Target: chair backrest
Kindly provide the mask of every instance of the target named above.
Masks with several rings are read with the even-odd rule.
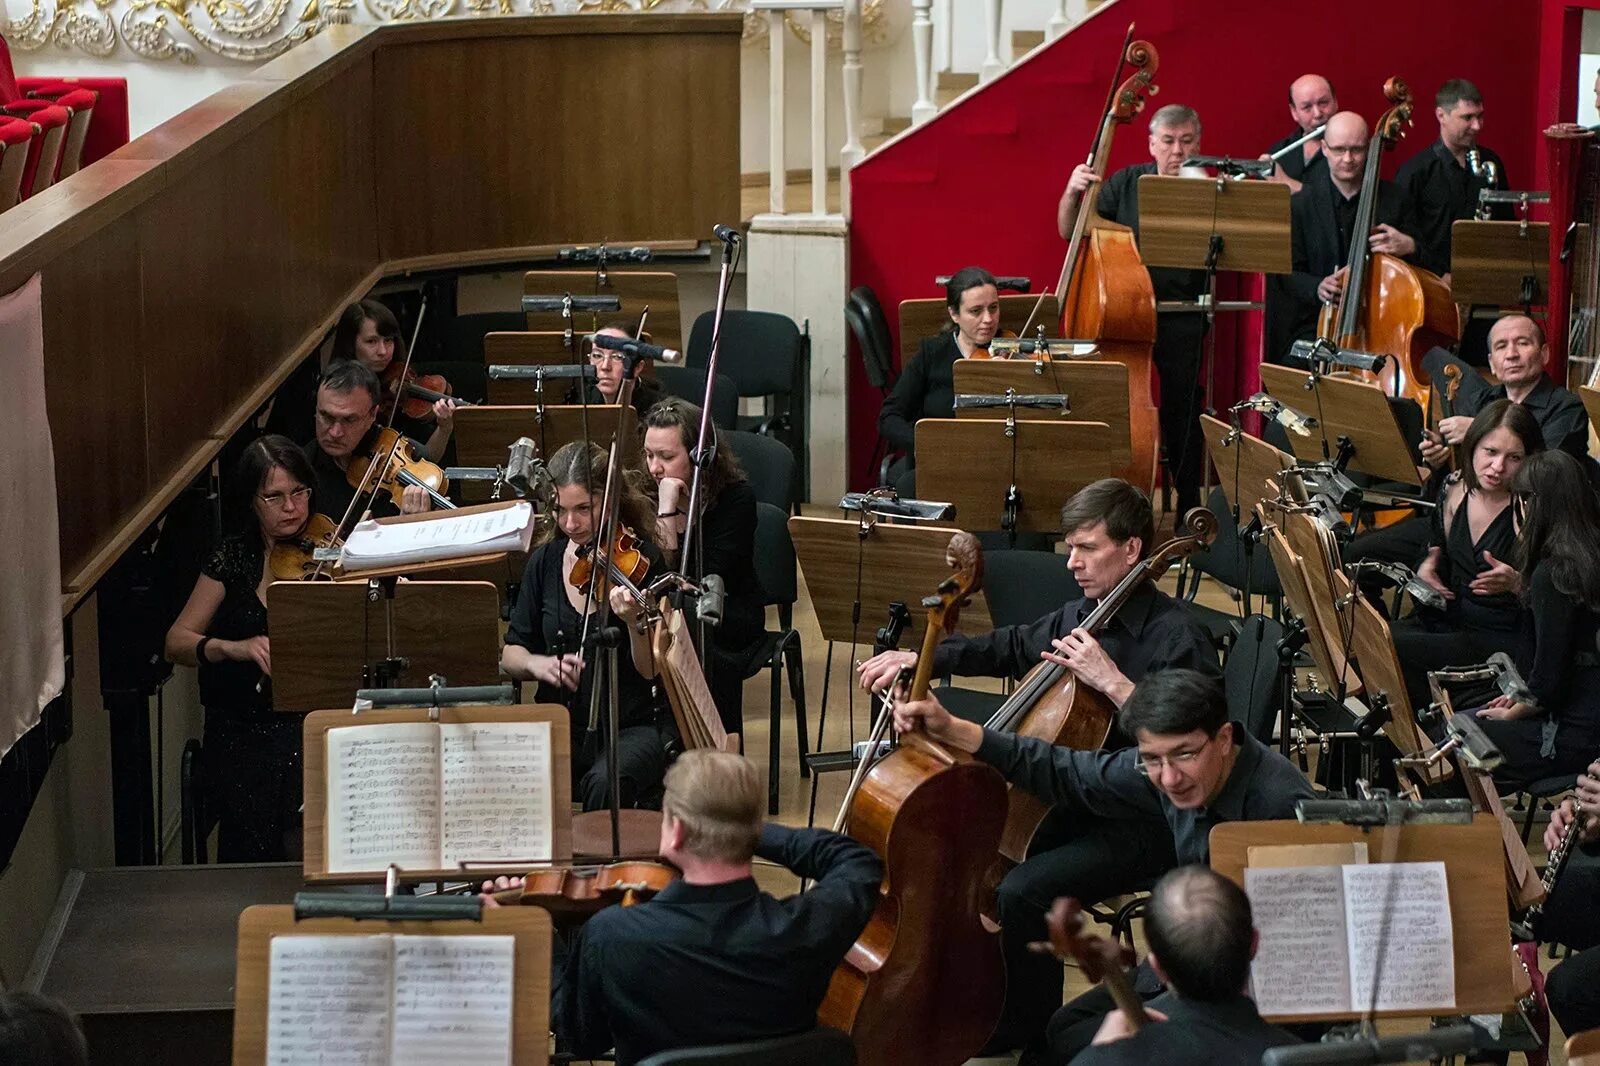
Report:
[[[484,336],[491,332],[521,332],[527,330],[526,315],[519,311],[513,312],[492,311],[457,315],[450,323],[448,337],[450,360],[484,362]]]
[[[796,461],[788,446],[775,438],[746,431],[733,430],[721,434],[743,467],[758,501],[774,506],[787,513],[794,502]]]
[[[30,154],[30,146],[34,136],[34,128],[31,123],[20,119],[0,118],[0,212],[15,205],[21,197],[22,180]]]
[[[39,131],[30,145],[27,167],[22,180],[22,197],[26,198],[44,190],[54,182],[63,149],[70,116],[66,109],[51,105],[29,109],[26,117]]]
[[[860,345],[869,382],[873,387],[881,389],[889,387],[894,377],[894,363],[891,353],[892,341],[886,317],[874,292],[869,286],[858,286],[850,292],[846,302],[846,318]]]
[[[783,1037],[716,1046],[659,1052],[640,1061],[639,1066],[854,1066],[857,1057],[850,1036],[833,1028],[819,1027],[808,1032]]]
[[[1038,620],[1071,600],[1082,596],[1082,592],[1067,566],[1067,557],[1051,551],[1013,549],[986,551],[984,558],[984,594],[995,626],[1024,625]]]
[[[770,504],[757,501],[757,522],[754,546],[756,574],[764,594],[764,605],[792,606],[798,600],[798,579],[795,549],[788,527],[788,515],[786,511]]]
[[[705,397],[706,370],[700,367],[657,365],[655,369],[656,378],[667,394],[687,400],[696,405],[702,404]],[[713,422],[719,429],[732,430],[737,424],[739,397],[735,383],[724,374],[718,373],[712,395],[711,416]]]
[[[58,171],[58,181],[80,170],[84,147],[97,99],[97,94],[90,90],[76,89],[56,97],[58,105],[68,109],[70,118]]]
[[[795,390],[802,343],[799,329],[791,318],[773,312],[729,310],[724,315],[717,371],[733,379],[741,397],[759,397],[792,394]],[[687,366],[703,367],[708,363],[714,312],[705,312],[697,318],[692,328],[686,356]]]
[[[1249,733],[1264,743],[1270,742],[1279,711],[1278,646],[1284,635],[1284,626],[1271,618],[1257,614],[1243,619],[1241,629],[1230,647],[1224,669],[1224,684],[1230,717],[1243,723]]]

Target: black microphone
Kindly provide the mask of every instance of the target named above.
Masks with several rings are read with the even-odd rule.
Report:
[[[719,574],[708,574],[701,580],[701,591],[697,605],[697,618],[711,626],[719,626],[723,619],[726,593],[725,580]]]
[[[724,224],[716,224],[713,230],[715,238],[727,244],[736,244],[742,242],[742,233],[735,227]]]
[[[505,472],[505,481],[521,496],[527,496],[530,489],[530,467],[534,460],[535,445],[531,438],[521,437],[510,447]]]
[[[653,361],[676,364],[681,361],[681,353],[676,350],[655,345],[625,337],[621,337],[606,333],[593,335],[593,343],[597,347],[620,352]]]

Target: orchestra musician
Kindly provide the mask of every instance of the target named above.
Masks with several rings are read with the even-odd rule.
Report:
[[[1272,144],[1262,158],[1268,158],[1325,124],[1338,110],[1337,96],[1331,81],[1319,74],[1305,74],[1295,80],[1289,88],[1290,116],[1297,127],[1295,131]],[[1311,139],[1279,160],[1270,179],[1288,186],[1292,192],[1298,192],[1309,178],[1325,172],[1327,159],[1323,153],[1321,140]]]
[[[643,446],[646,467],[656,485],[656,538],[668,565],[698,579],[713,573],[722,577],[726,589],[722,619],[713,631],[709,689],[727,732],[742,734],[742,700],[745,654],[764,632],[765,618],[762,591],[754,568],[757,500],[740,463],[725,439],[717,436],[714,458],[702,475],[701,513],[696,523],[695,558],[686,572],[678,554],[679,539],[685,530],[693,469],[689,455],[697,440],[702,409],[680,398],[667,397],[645,413]]]
[[[356,360],[331,364],[316,392],[315,438],[302,449],[314,475],[312,509],[337,523],[343,521],[358,493],[348,478],[353,466],[358,476],[370,460],[381,427],[377,421],[382,387],[374,373]],[[420,486],[406,486],[401,507],[396,508],[389,496],[378,492],[368,504],[372,517],[390,517],[399,513],[419,513],[431,510],[432,502]],[[350,524],[361,515],[350,514]]]
[[[608,480],[608,456],[598,445],[575,441],[558,448],[546,466],[555,489],[556,535],[530,553],[510,617],[500,663],[502,672],[515,680],[536,682],[538,702],[566,704],[572,711],[573,794],[587,812],[609,806],[607,756],[599,747],[606,733],[602,727],[589,737],[588,722],[597,656],[583,653],[585,611],[597,611],[596,592],[578,589],[569,580],[582,548],[592,550]],[[662,777],[679,738],[663,688],[649,679],[655,672],[648,643],[634,624],[638,608],[624,588],[616,587],[608,600],[630,638],[627,653],[617,653],[617,696],[621,728],[618,743],[619,804],[629,807],[653,806],[659,801]],[[639,549],[652,566],[660,562],[660,551],[650,539],[654,530],[654,512],[646,496],[632,484],[625,470],[617,487],[621,494],[618,524],[639,534]],[[607,695],[602,691],[602,715],[607,713]]]
[[[584,386],[581,393],[579,384],[575,383],[569,388],[566,398],[567,404],[615,404],[620,393],[623,376],[625,353],[599,347],[591,341],[587,341],[589,363],[596,368],[596,380]],[[634,383],[631,406],[640,418],[667,394],[656,379],[642,375],[646,360],[640,359],[635,362],[632,373]],[[606,335],[626,339],[634,339],[633,319],[618,318],[607,321],[596,331],[596,335]]]
[[[1056,960],[1029,950],[1027,944],[1045,938],[1044,917],[1055,898],[1066,895],[1089,905],[1114,895],[1140,890],[1177,865],[1208,861],[1210,828],[1224,821],[1293,818],[1296,801],[1313,796],[1309,782],[1293,764],[1230,720],[1221,680],[1189,669],[1169,669],[1143,677],[1118,712],[1119,726],[1137,745],[1114,752],[1075,751],[1036,739],[995,731],[951,716],[935,696],[894,706],[895,727],[902,733],[920,726],[933,739],[994,765],[1009,781],[1051,803],[1057,836],[1049,850],[1038,850],[1005,877],[998,889],[997,905],[1008,962],[1007,1013],[990,1051],[1028,1043],[1022,1064],[1042,1062],[1045,1023],[1061,1004],[1062,970]],[[1071,1041],[1080,1026],[1051,1024],[1052,1041]],[[1078,1046],[1086,1045],[1099,1019],[1096,1014]]]
[[[226,533],[203,567],[184,608],[165,636],[165,653],[168,661],[198,667],[200,697],[204,711],[203,754],[206,803],[219,815],[218,862],[276,862],[298,857],[301,796],[301,715],[275,712],[272,707],[271,663],[265,591],[272,582],[270,551],[277,542],[298,536],[310,521],[313,473],[303,452],[284,436],[268,435],[253,441],[243,452],[226,486]]]
[[[399,369],[406,362],[406,345],[397,319],[387,305],[373,299],[363,299],[346,307],[334,329],[329,366],[342,361],[357,360],[378,378],[383,391],[378,417],[388,420],[390,406],[406,399],[401,393]],[[420,455],[434,461],[442,460],[453,430],[454,399],[445,398],[435,401],[426,418],[414,420],[403,411],[395,414],[393,425],[402,432],[424,442]]]
[[[1121,1009],[1108,1012],[1089,1047],[1070,1059],[1072,1066],[1142,1066],[1153,1062],[1169,1066],[1257,1066],[1267,1048],[1299,1043],[1296,1037],[1263,1021],[1247,991],[1251,965],[1259,945],[1249,899],[1238,885],[1204,865],[1186,865],[1165,873],[1151,891],[1143,918],[1149,949],[1146,962],[1168,991],[1152,999],[1145,1010],[1154,1023],[1135,1030]]]
[[[602,910],[582,926],[569,944],[558,944],[551,1016],[559,1048],[583,1059],[615,1048],[618,1066],[628,1066],[660,1051],[777,1037],[811,1029],[835,968],[866,925],[877,902],[884,867],[872,850],[839,833],[762,823],[766,790],[756,766],[741,755],[701,748],[683,753],[666,774],[659,853],[683,875],[645,903]],[[761,891],[751,873],[756,856],[815,882],[809,890],[779,899]],[[514,885],[517,879],[500,878],[483,886],[485,892]]]
[[[1472,713],[1506,758],[1495,778],[1520,785],[1542,778],[1583,771],[1600,752],[1600,586],[1600,505],[1580,464],[1565,452],[1549,451],[1527,457],[1513,481],[1513,498],[1520,525],[1514,555],[1526,609],[1515,658],[1534,700],[1518,703],[1502,696]]]
[[[1348,272],[1347,261],[1358,211],[1370,141],[1367,123],[1359,114],[1346,111],[1329,116],[1322,144],[1325,165],[1307,173],[1303,186],[1291,199],[1291,239],[1293,274],[1273,277],[1267,353],[1272,359],[1282,358],[1294,340],[1315,339],[1321,305],[1338,302]],[[1379,181],[1373,217],[1376,223],[1368,239],[1371,250],[1407,258],[1415,258],[1417,223],[1404,191],[1387,181]]]
[[[1204,398],[1201,370],[1205,318],[1199,311],[1159,312],[1153,357],[1160,380],[1160,434],[1179,515],[1198,505],[1204,445],[1198,420]],[[1172,103],[1157,110],[1150,120],[1148,147],[1153,162],[1131,165],[1112,174],[1099,187],[1095,208],[1101,216],[1133,229],[1136,240],[1139,228],[1138,179],[1147,174],[1178,176],[1185,160],[1200,151],[1201,123],[1197,112],[1186,106]],[[1205,271],[1151,266],[1149,273],[1157,301],[1195,302],[1206,289]],[[1093,167],[1083,163],[1075,168],[1058,204],[1058,231],[1064,240],[1070,238],[1074,205],[1097,178]]]
[[[1553,814],[1543,839],[1547,852],[1554,852],[1574,819],[1582,819],[1576,838],[1544,904],[1537,932],[1542,941],[1564,945],[1574,951],[1547,973],[1544,990],[1549,1009],[1563,1031],[1570,1034],[1600,1028],[1600,912],[1593,906],[1600,887],[1600,770],[1600,760],[1591,763],[1578,778],[1576,796],[1564,800]]]
[[[985,269],[971,265],[953,274],[946,286],[946,302],[950,323],[940,333],[922,340],[917,356],[905,365],[879,415],[878,429],[891,448],[905,453],[889,469],[890,484],[896,484],[915,467],[915,423],[922,418],[951,418],[954,406],[953,363],[988,348],[1000,328],[1000,303],[995,278]]]
[[[1421,707],[1429,701],[1428,672],[1464,662],[1485,660],[1496,651],[1515,652],[1521,622],[1520,579],[1512,561],[1516,535],[1511,507],[1513,479],[1527,458],[1544,449],[1543,440],[1529,411],[1520,405],[1502,399],[1483,409],[1473,421],[1463,448],[1464,468],[1449,475],[1432,515],[1430,539],[1416,576],[1444,596],[1447,609],[1442,613],[1420,607],[1414,616],[1393,623],[1393,637],[1413,704]]]

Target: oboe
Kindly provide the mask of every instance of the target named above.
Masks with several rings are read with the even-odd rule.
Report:
[[[1568,824],[1556,846],[1548,855],[1546,868],[1541,880],[1545,897],[1526,908],[1522,923],[1531,928],[1542,912],[1544,903],[1556,884],[1573,847],[1579,836],[1583,821],[1582,812],[1575,810],[1573,820]]]

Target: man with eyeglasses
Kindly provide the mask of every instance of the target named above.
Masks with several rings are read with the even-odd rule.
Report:
[[[1294,340],[1315,338],[1321,305],[1337,303],[1343,291],[1369,149],[1369,130],[1366,122],[1358,113],[1343,111],[1328,118],[1322,149],[1328,165],[1307,174],[1302,189],[1291,197],[1292,274],[1274,277],[1270,284],[1266,354],[1269,360],[1281,360]],[[1368,246],[1371,251],[1413,259],[1417,254],[1416,222],[1410,201],[1394,183],[1379,180]]]
[[[921,728],[933,739],[995,766],[1009,781],[1053,805],[1051,816],[1067,840],[1031,857],[1005,877],[996,896],[1008,964],[1007,1017],[1014,1028],[1008,1039],[1028,1041],[1021,1064],[1045,1062],[1043,1024],[1059,1005],[1063,974],[1057,961],[1029,950],[1028,944],[1046,939],[1044,917],[1055,898],[1068,895],[1086,904],[1147,888],[1164,872],[1182,864],[1209,862],[1209,830],[1222,822],[1293,818],[1296,803],[1315,794],[1299,768],[1231,721],[1222,682],[1194,671],[1178,669],[1151,674],[1139,682],[1117,715],[1121,729],[1136,740],[1136,746],[1113,752],[1077,751],[953,718],[935,696],[895,705],[895,724],[900,733]],[[1095,1031],[1091,1024],[1081,1040],[1085,1046]]]
[[[585,402],[592,404],[613,404],[617,402],[623,379],[623,353],[599,347],[590,342],[589,363],[596,368],[596,381],[587,387],[587,398],[583,397],[576,383],[569,389],[566,402],[570,404]],[[634,384],[631,406],[640,417],[665,396],[665,391],[656,379],[641,376],[646,360],[636,361],[632,377]],[[632,322],[627,320],[612,320],[596,331],[596,336],[604,335],[633,340]]]
[[[376,423],[381,386],[373,372],[355,360],[333,363],[317,388],[315,412],[315,439],[303,447],[315,475],[312,509],[337,523],[344,522],[346,529],[362,516],[350,510],[357,492],[348,479],[348,470],[352,463],[366,464],[379,429]],[[379,494],[371,503],[371,517],[391,517],[400,513],[428,512],[432,501],[420,486],[405,487],[402,506],[397,509],[388,494]],[[422,444],[412,441],[413,451],[422,455]]]

